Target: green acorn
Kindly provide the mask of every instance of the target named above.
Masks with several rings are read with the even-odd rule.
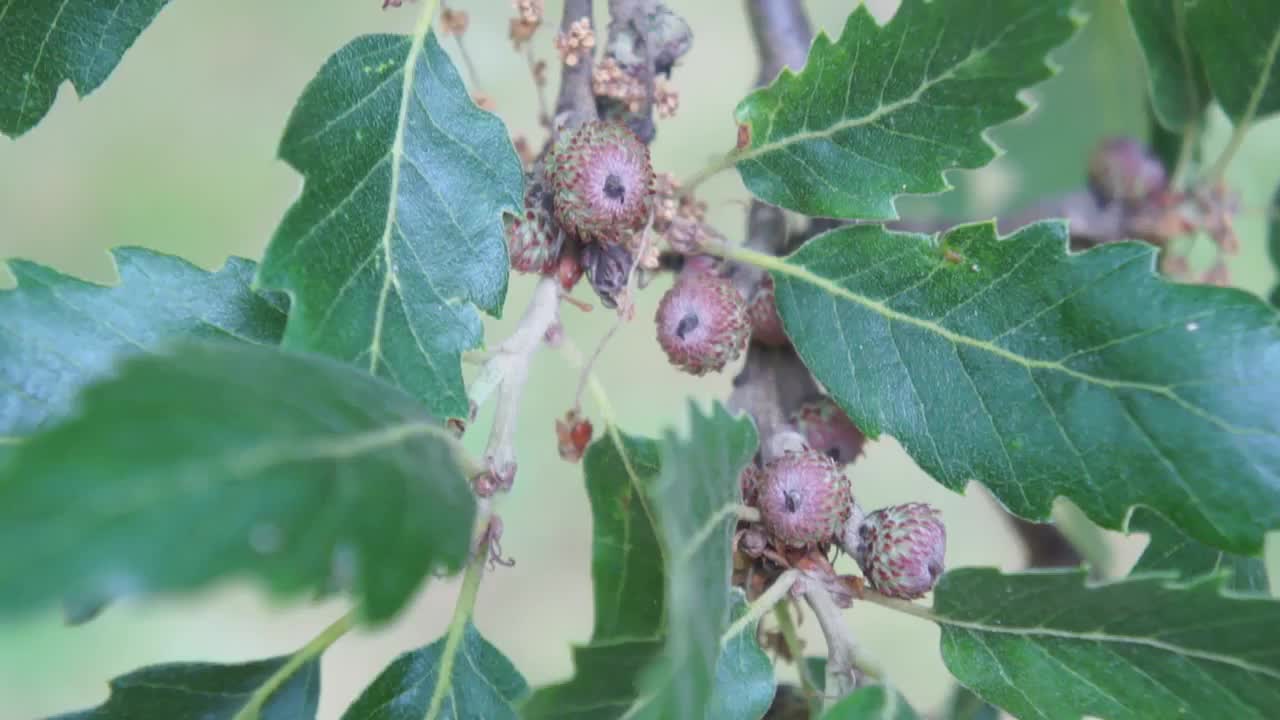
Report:
[[[562,132],[546,162],[546,173],[551,182],[555,218],[561,226],[585,242],[622,243],[646,224],[652,210],[654,176],[647,146],[630,130],[620,123],[596,121],[587,123],[576,129]]]

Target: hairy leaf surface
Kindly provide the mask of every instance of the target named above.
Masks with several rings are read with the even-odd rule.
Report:
[[[1241,290],[1171,284],[1153,274],[1154,248],[1134,243],[1114,243],[1080,254],[1067,254],[1065,225],[1045,221],[998,241],[991,223],[962,226],[939,237],[888,232],[879,226],[853,226],[820,236],[773,269],[778,307],[802,360],[864,431],[893,435],[925,470],[947,487],[960,491],[971,480],[981,481],[1014,513],[1033,520],[1047,520],[1054,497],[1067,496],[1099,525],[1121,530],[1129,507],[1140,504],[1153,508],[1198,541],[1235,552],[1257,553],[1267,530],[1280,527],[1280,418],[1274,400],[1280,396],[1280,324],[1275,310]]]
[[[141,33],[170,0],[7,0],[0,4],[0,34],[5,49],[0,54],[0,133],[16,138],[34,127],[48,112],[62,83],[69,80],[81,98],[100,87]]]
[[[936,193],[950,188],[943,176],[945,170],[981,167],[995,158],[996,150],[983,134],[986,129],[1022,114],[1028,107],[1016,97],[1019,91],[1050,76],[1045,54],[1068,39],[1077,27],[1069,0],[904,0],[889,23],[881,28],[863,4],[856,7],[835,43],[820,32],[801,74],[785,71],[773,84],[749,95],[736,109],[737,122],[750,128],[749,143],[732,155],[746,186],[761,199],[808,215],[868,219],[895,219],[893,197],[902,194]]]
[[[289,655],[244,664],[226,665],[207,663],[174,663],[146,667],[111,680],[109,699],[96,708],[60,716],[51,720],[135,720],[164,718],[168,720],[230,720],[247,705],[254,693],[289,660]],[[259,714],[260,720],[309,720],[316,718],[320,689],[320,672],[319,659],[301,666],[264,704]]]
[[[756,720],[764,716],[770,707],[776,691],[776,683],[773,661],[760,646],[757,640],[758,621],[748,623],[742,620],[749,610],[744,592],[735,588],[730,593],[730,618],[732,623],[721,639],[721,652],[716,663],[714,688],[709,709],[706,716],[710,720]]]
[[[461,79],[432,33],[419,43],[406,37],[384,35],[360,37],[331,57],[306,89],[294,109],[280,147],[280,156],[306,178],[303,192],[277,229],[259,272],[258,283],[289,292],[294,301],[284,339],[285,346],[322,352],[359,366],[397,384],[422,401],[439,417],[467,417],[469,408],[460,368],[460,353],[481,344],[482,326],[477,307],[496,315],[501,311],[508,276],[502,213],[520,210],[523,190],[522,169],[502,121],[474,105]]]
[[[752,624],[744,624],[726,637],[729,621],[746,611],[740,593],[728,593],[728,574],[694,588],[687,579],[671,577],[675,569],[713,562],[721,550],[728,561],[728,539],[723,546],[710,534],[676,545],[667,545],[667,537],[659,528],[676,502],[698,508],[699,517],[721,490],[715,479],[732,476],[732,504],[738,501],[737,471],[730,468],[738,456],[721,460],[725,453],[740,453],[742,443],[755,447],[754,433],[746,420],[732,420],[718,407],[709,418],[696,413],[690,439],[676,450],[667,444],[611,432],[593,443],[583,460],[593,517],[593,573],[595,600],[595,627],[589,644],[574,649],[575,675],[569,681],[537,690],[520,711],[525,718],[616,718],[630,712],[638,716],[662,716],[657,702],[666,702],[673,681],[671,657],[687,645],[676,637],[696,632],[716,638],[698,668],[706,682],[693,691],[698,695],[675,716],[754,720],[767,709],[774,687],[772,666],[756,642]],[[671,456],[687,471],[690,462],[707,474],[690,475],[690,482],[667,487],[668,495],[660,496],[659,476],[666,478],[659,459]],[[698,597],[683,613],[672,613],[674,583]],[[694,541],[701,542],[678,566],[669,548],[694,548]],[[713,521],[706,532],[717,532],[724,517],[706,514]]]
[[[458,720],[471,719],[498,720],[517,719],[515,706],[528,692],[527,683],[506,657],[483,637],[469,621],[465,628],[449,674],[442,675],[446,638],[402,655],[384,670],[343,715],[342,720]],[[436,711],[428,715],[433,696],[437,692],[443,693]]]
[[[24,550],[0,554],[0,612],[36,608],[66,597],[96,599],[143,592],[189,590],[230,575],[250,574],[278,593],[348,589],[361,598],[366,618],[383,621],[400,608],[433,571],[459,569],[467,554],[475,504],[456,442],[412,397],[358,370],[317,356],[296,355],[249,344],[196,343],[158,355],[140,355],[125,361],[116,377],[85,389],[80,414],[20,445],[0,475],[0,546]]]
[[[1183,0],[1127,0],[1129,16],[1146,61],[1151,101],[1155,116],[1164,128],[1180,132],[1189,122],[1197,122],[1211,97],[1202,66],[1192,47],[1187,31],[1186,4]]]
[[[1280,4],[1273,0],[1185,1],[1187,24],[1192,43],[1203,64],[1210,86],[1226,113],[1235,122],[1248,121],[1280,111],[1280,68],[1276,65],[1280,57]]]
[[[760,444],[752,422],[748,417],[733,418],[718,403],[708,416],[691,406],[688,438],[679,438],[669,431],[661,444],[661,473],[649,493],[656,515],[667,568],[667,602],[668,636],[662,660],[648,675],[634,716],[647,718],[706,717],[715,691],[716,667],[721,651],[721,637],[730,621],[730,604],[731,544],[741,498],[739,475]]]
[[[1128,530],[1149,534],[1149,543],[1130,574],[1147,574],[1157,571],[1173,571],[1188,580],[1218,573],[1225,568],[1232,572],[1226,586],[1236,591],[1269,593],[1269,584],[1265,560],[1261,557],[1250,557],[1226,552],[1211,548],[1188,537],[1165,519],[1144,508],[1138,508],[1130,520]]]
[[[595,622],[590,642],[573,650],[575,673],[569,681],[538,689],[521,710],[525,718],[604,718],[621,716],[639,697],[639,675],[660,655],[663,646],[666,614],[664,554],[646,493],[659,474],[659,449],[657,441],[620,434],[606,434],[590,445],[582,464],[593,517],[592,570]]]
[[[1090,588],[1079,571],[1003,575],[995,569],[964,569],[946,574],[936,588],[934,610],[922,611],[941,626],[943,659],[955,677],[985,699],[1021,718],[1075,720],[1083,715],[1119,720],[1184,717],[1220,717],[1244,720],[1271,718],[1280,698],[1280,603],[1267,598],[1223,596],[1220,576],[1178,585],[1162,577],[1141,577]]]
[[[1272,199],[1270,207],[1271,220],[1268,226],[1268,247],[1274,273],[1276,277],[1276,285],[1270,294],[1270,301],[1273,306],[1280,308],[1280,188],[1278,188]]]
[[[35,431],[68,413],[76,393],[88,382],[105,374],[122,355],[153,350],[165,341],[183,337],[236,339],[265,345],[278,342],[284,330],[287,308],[283,298],[261,296],[250,289],[255,263],[232,256],[221,270],[210,273],[176,257],[140,248],[118,248],[112,251],[121,280],[114,288],[94,285],[33,262],[14,260],[7,261],[18,282],[16,289],[0,292],[0,436],[21,436]]]

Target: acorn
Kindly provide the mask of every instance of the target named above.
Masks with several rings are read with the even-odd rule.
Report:
[[[832,541],[849,516],[853,502],[850,482],[835,462],[820,451],[806,450],[783,454],[764,466],[757,501],[763,525],[773,537],[789,546],[803,547]]]
[[[826,454],[839,464],[844,465],[852,462],[861,455],[867,438],[863,433],[831,398],[824,396],[815,400],[804,403],[790,416],[791,423],[805,439],[809,446]]]
[[[907,503],[877,510],[869,514],[861,524],[855,558],[865,577],[876,590],[885,595],[905,599],[917,599],[933,589],[944,570],[945,530],[938,509],[924,503]]]
[[[763,345],[773,347],[786,347],[790,341],[784,331],[782,323],[776,307],[773,277],[765,273],[748,307],[748,318],[751,325],[751,339]]]
[[[530,197],[526,196],[524,214],[520,217],[511,219],[506,228],[508,250],[511,266],[514,270],[524,273],[542,273],[554,270],[561,248],[561,236],[552,225],[551,215]]]
[[[584,242],[622,243],[645,225],[652,211],[654,176],[647,146],[624,124],[608,121],[587,122],[577,129],[562,131],[546,163],[546,174],[551,180],[555,218],[563,229],[573,233]]]
[[[750,334],[745,307],[738,292],[728,279],[706,274],[683,276],[667,292],[660,301],[656,315],[658,340],[672,364],[694,375],[721,370],[740,355]]]

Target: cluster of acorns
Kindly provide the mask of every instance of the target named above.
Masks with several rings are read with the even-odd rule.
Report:
[[[513,269],[521,272],[556,275],[566,292],[586,273],[606,304],[612,305],[612,292],[624,287],[632,258],[631,249],[652,212],[654,176],[647,147],[622,123],[594,121],[561,132],[543,161],[542,172],[532,175],[526,191],[523,216],[513,219],[507,226],[508,251]]]
[[[824,397],[801,406],[789,420],[805,441],[804,446],[781,454],[760,468],[750,464],[741,477],[743,502],[760,510],[760,524],[743,529],[739,546],[745,554],[778,570],[792,563],[788,558],[815,551],[825,558],[833,544],[853,556],[870,586],[885,595],[906,599],[918,598],[931,590],[944,570],[945,530],[938,510],[922,502],[896,505],[865,514],[853,498],[851,484],[845,473],[845,465],[860,456],[865,437],[832,399]]]
[[[804,439],[804,447],[780,455],[761,467],[749,466],[742,478],[743,501],[759,510],[761,523],[746,529],[751,540],[739,543],[749,555],[778,569],[788,564],[787,557],[815,551],[826,557],[832,544],[854,556],[870,585],[884,594],[902,598],[917,598],[930,590],[942,573],[946,535],[937,510],[922,503],[899,505],[864,514],[854,500],[844,466],[860,456],[865,437],[834,401],[824,397],[799,407],[789,422]],[[603,301],[610,303],[609,291],[620,286],[618,280],[599,277],[622,272],[621,287],[625,287],[638,237],[655,212],[654,176],[646,145],[622,123],[597,120],[561,133],[543,161],[543,172],[529,183],[523,216],[512,221],[507,229],[510,259],[516,271],[556,275],[567,292],[585,270]],[[658,342],[674,365],[695,375],[719,371],[739,357],[750,339],[765,346],[786,346],[789,342],[776,308],[773,282],[767,274],[746,299],[731,280],[721,274],[719,260],[697,253],[697,247],[672,248],[686,256],[676,281],[660,301],[656,316]],[[574,424],[566,422],[561,440],[579,450],[586,443],[571,437]],[[590,433],[589,425],[571,414],[571,419]]]

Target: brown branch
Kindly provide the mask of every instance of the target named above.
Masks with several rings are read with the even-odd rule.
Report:
[[[567,124],[574,126],[597,118],[594,95],[592,89],[592,74],[593,60],[592,53],[584,53],[574,65],[562,64],[561,85],[556,104],[557,117],[567,113],[571,115]],[[566,0],[561,25],[561,32],[568,32],[572,23],[584,17],[593,18],[593,0]]]
[[[749,349],[743,369],[734,380],[734,389],[729,399],[730,408],[748,411],[755,419],[760,437],[765,441],[785,428],[787,416],[802,402],[817,394],[817,386],[792,348],[772,349],[753,343]],[[798,71],[803,65],[812,39],[812,29],[800,0],[746,0],[745,4],[761,63],[756,85],[768,84],[786,65]],[[748,212],[746,247],[780,256],[790,250],[786,218],[782,209],[754,200]],[[762,270],[741,264],[732,264],[729,269],[736,287],[749,299],[760,281]]]
[[[813,37],[813,31],[802,3],[797,0],[746,0],[746,6],[761,64],[756,86],[768,85],[787,66],[798,72],[804,65]]]

